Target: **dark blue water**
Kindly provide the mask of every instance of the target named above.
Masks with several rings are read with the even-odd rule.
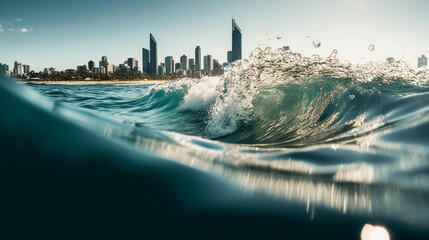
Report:
[[[158,85],[47,85],[27,84],[21,87],[29,88],[46,98],[25,96],[34,104],[43,106],[53,113],[97,134],[132,147],[145,154],[170,160],[215,176],[250,196],[258,194],[289,203],[303,205],[302,214],[312,221],[317,218],[319,212],[328,211],[348,217],[355,217],[369,223],[385,226],[389,232],[389,220],[412,231],[427,231],[429,227],[429,100],[429,84],[425,79],[427,72],[416,72],[398,63],[393,66],[386,65],[354,66],[331,59],[306,58],[279,51],[262,51],[256,50],[250,59],[238,64],[224,76],[195,79],[181,79]],[[350,239],[360,235],[359,231]]]

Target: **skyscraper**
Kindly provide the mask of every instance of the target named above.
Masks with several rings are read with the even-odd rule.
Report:
[[[183,70],[188,70],[188,57],[186,55],[182,55],[180,59],[180,62]]]
[[[195,49],[195,65],[196,71],[201,71],[201,50],[200,46],[197,46]]]
[[[235,21],[235,19],[233,19],[232,22],[232,62],[242,59],[242,35],[241,30],[238,26]]]
[[[207,55],[207,68],[208,66],[207,70],[209,73],[210,74],[213,69],[213,56],[211,55]]]
[[[210,75],[213,69],[213,59],[212,55],[206,55],[208,56],[204,56],[204,70],[205,74]]]
[[[9,66],[6,64],[1,64],[0,62],[0,75],[6,75],[9,70]]]
[[[179,62],[180,63],[175,63],[175,71],[177,74],[179,70],[180,71],[182,68],[182,64]]]
[[[232,57],[232,51],[228,51],[227,54],[227,61],[228,63],[232,63],[233,62]]]
[[[128,66],[130,67],[131,71],[134,71],[137,66],[137,62],[136,62],[135,58],[128,58],[127,61]]]
[[[158,76],[160,77],[164,76],[166,68],[165,67],[163,63],[160,63],[159,67],[158,65]]]
[[[157,76],[157,61],[158,63],[157,56],[157,43],[155,39],[151,33],[150,36],[150,71],[150,75],[155,76]]]
[[[13,73],[14,76],[19,76],[23,75],[23,68],[22,63],[14,62],[14,66]]]
[[[142,51],[142,72],[148,74],[150,74],[149,70],[150,64],[149,54],[149,50],[145,48],[143,48]]]
[[[23,65],[23,73],[26,74],[30,73],[30,66],[28,65]]]
[[[189,62],[188,60],[189,64],[189,68],[191,68],[192,65],[195,65],[195,60],[193,58],[189,58]]]
[[[164,73],[169,74],[173,73],[174,70],[172,69],[174,69],[173,64],[174,64],[173,62],[173,58],[172,56],[169,56],[165,57],[165,62],[166,72]]]
[[[204,56],[203,59],[203,70],[208,71],[208,61],[207,56]]]
[[[100,62],[99,63],[99,67],[105,67],[106,68],[108,64],[108,61],[107,56],[103,56]]]
[[[91,71],[93,71],[95,67],[95,65],[94,61],[90,60],[88,63],[88,69]]]
[[[418,59],[418,68],[422,67],[427,66],[427,57],[424,55],[423,55],[419,58]]]

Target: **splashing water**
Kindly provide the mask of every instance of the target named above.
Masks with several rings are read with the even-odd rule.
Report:
[[[407,63],[398,61],[391,65],[384,62],[371,62],[364,64],[354,65],[347,61],[342,61],[336,58],[338,51],[334,49],[329,57],[323,58],[317,55],[309,57],[304,57],[299,54],[281,49],[274,49],[269,48],[263,49],[257,48],[250,55],[249,59],[234,63],[232,69],[222,78],[204,78],[197,83],[188,79],[177,81],[174,85],[185,85],[188,92],[183,103],[184,108],[191,109],[197,103],[204,109],[205,123],[203,136],[210,138],[218,138],[227,136],[236,132],[243,126],[247,126],[258,119],[269,121],[274,120],[273,115],[277,115],[285,126],[298,125],[298,129],[291,130],[283,129],[284,133],[295,132],[293,136],[302,138],[305,134],[314,135],[319,131],[327,131],[321,126],[316,129],[312,127],[324,113],[320,109],[326,108],[329,102],[339,97],[348,86],[375,81],[382,79],[387,82],[396,79],[403,79],[411,84],[419,84],[427,79],[427,71],[414,72]],[[314,88],[320,85],[321,89],[332,89],[327,92],[327,96],[320,95],[311,101],[314,105],[310,106],[306,105],[293,110],[299,117],[298,110],[306,120],[299,118],[280,117],[281,114],[288,114],[285,112],[273,113],[277,110],[271,106],[279,106],[286,100],[292,101],[290,90],[299,93],[299,85]],[[277,129],[272,131],[267,129],[264,139],[269,142],[274,141]],[[154,86],[158,90],[171,88],[174,84],[169,84]],[[311,114],[305,113],[309,109],[320,110]],[[346,96],[352,100],[356,98],[356,94],[350,94]],[[326,82],[325,78],[338,79],[331,82]],[[333,115],[331,120],[325,124],[329,124],[336,119]],[[245,137],[242,141],[248,142]],[[263,105],[268,102],[270,106]],[[200,89],[206,89],[202,93]],[[308,124],[299,123],[303,121]]]
[[[371,44],[371,46],[370,44],[368,48],[369,50],[370,51],[374,51],[375,50],[375,46]]]
[[[181,79],[148,87],[132,86],[62,87],[59,92],[55,86],[33,86],[46,94],[79,106],[112,116],[136,128],[131,131],[102,128],[101,133],[127,140],[147,152],[213,173],[251,192],[262,192],[277,197],[305,203],[310,214],[315,207],[329,208],[344,214],[359,214],[392,218],[427,229],[429,204],[421,199],[428,199],[429,175],[429,150],[427,132],[429,128],[429,72],[427,67],[416,71],[403,61],[385,62],[371,62],[356,64],[337,58],[338,51],[334,50],[327,58],[318,55],[306,56],[281,49],[256,48],[247,59],[234,62],[229,70],[223,76],[198,79]],[[101,88],[108,93],[103,95]]]

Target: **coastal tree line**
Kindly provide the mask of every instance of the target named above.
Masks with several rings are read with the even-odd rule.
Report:
[[[122,71],[118,71],[111,73],[107,74],[91,72],[87,71],[88,72],[79,72],[72,70],[67,70],[65,71],[57,71],[52,73],[40,72],[36,72],[32,71],[27,75],[27,79],[35,80],[50,81],[67,81],[71,80],[78,81],[88,80],[101,81],[106,80],[104,81],[113,80],[130,80],[153,79],[157,79],[164,80],[171,79],[175,76],[168,75],[170,76],[156,77],[150,76],[146,74],[131,72]]]
[[[176,73],[172,73],[161,77],[159,76],[151,76],[147,74],[138,72],[122,71],[116,71],[112,73],[104,74],[106,73],[97,73],[89,71],[81,72],[74,70],[67,70],[63,71],[56,71],[52,73],[42,72],[38,72],[32,71],[25,76],[22,76],[18,78],[26,79],[34,81],[40,80],[41,81],[82,81],[86,80],[91,81],[97,81],[120,80],[141,80],[145,79],[162,80],[170,80],[179,78],[184,77]],[[211,72],[211,76],[223,75],[224,72],[222,68]]]

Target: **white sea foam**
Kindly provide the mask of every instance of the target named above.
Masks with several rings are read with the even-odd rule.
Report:
[[[282,49],[272,49],[268,47],[266,49],[256,48],[246,60],[236,61],[222,77],[204,77],[200,80],[194,79],[182,79],[153,87],[167,92],[174,91],[186,91],[181,107],[182,110],[191,111],[206,110],[208,115],[205,133],[209,138],[216,138],[232,134],[244,125],[259,117],[266,118],[271,111],[264,108],[275,109],[272,105],[281,104],[284,96],[274,89],[280,84],[294,84],[299,86],[306,87],[306,81],[322,77],[333,79],[329,81],[349,81],[353,83],[370,82],[376,79],[387,82],[393,79],[400,79],[405,83],[411,83],[418,84],[426,82],[429,78],[428,69],[424,68],[415,71],[404,61],[395,61],[391,63],[383,62],[371,62],[355,65],[345,60],[336,59],[337,50],[333,50],[329,57],[322,57],[315,55],[308,57]],[[305,118],[300,121],[306,121],[310,124],[315,122],[322,112],[320,110],[326,107],[335,95],[329,94],[318,99],[322,102],[318,106],[309,105],[301,106],[302,112],[306,109],[313,114],[312,119]],[[260,94],[264,92],[271,102],[266,102],[264,107],[264,101]],[[255,98],[259,98],[261,105],[255,108],[254,103]],[[305,131],[309,126],[303,125],[301,131]],[[332,115],[331,123],[337,115]]]

